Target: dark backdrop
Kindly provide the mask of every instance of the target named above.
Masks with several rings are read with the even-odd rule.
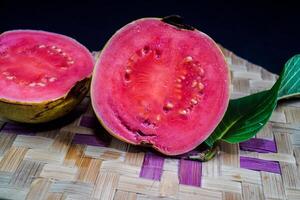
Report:
[[[178,14],[185,18],[185,22],[195,27],[208,34],[219,43],[238,54],[238,55],[264,67],[273,72],[279,73],[281,68],[288,58],[295,54],[300,52],[300,10],[298,4],[285,1],[281,3],[262,2],[258,3],[251,1],[251,3],[222,1],[191,1],[187,0],[183,1],[147,1],[143,0],[135,1],[96,1],[86,0],[75,2],[57,1],[53,0],[48,2],[40,0],[40,2],[28,1],[0,0],[0,32],[13,29],[38,29],[61,33],[73,37],[86,46],[91,50],[100,50],[113,33],[127,23],[138,18],[150,16],[160,17],[172,14]]]

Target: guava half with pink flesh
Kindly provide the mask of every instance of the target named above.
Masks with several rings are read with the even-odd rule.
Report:
[[[73,39],[63,35],[43,31],[25,30],[16,30],[2,33],[0,37],[0,115],[13,121],[34,123],[50,121],[67,113],[75,107],[82,99],[88,91],[90,79],[94,64],[94,60],[90,52],[82,45]]]
[[[181,25],[171,24],[159,18],[142,18],[125,26],[112,36],[101,53],[94,70],[91,87],[91,94],[92,104],[96,114],[103,126],[114,136],[129,143],[137,145],[149,145],[164,154],[171,155],[183,154],[193,149],[205,140],[214,130],[222,118],[228,105],[230,79],[229,70],[222,52],[214,41],[207,35],[193,28]]]

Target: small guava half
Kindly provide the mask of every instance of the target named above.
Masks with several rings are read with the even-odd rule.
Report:
[[[16,30],[4,32],[0,36],[0,116],[18,122],[35,123],[46,122],[55,119],[64,115],[74,108],[83,98],[88,93],[91,75],[93,68],[94,60],[90,52],[82,45],[73,39],[63,35],[43,31],[27,30]]]

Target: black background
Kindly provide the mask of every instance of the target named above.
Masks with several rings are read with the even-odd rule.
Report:
[[[64,1],[42,1],[37,2],[31,1],[0,0],[0,32],[15,29],[36,29],[56,32],[73,37],[86,46],[91,50],[100,50],[113,33],[126,24],[136,19],[144,17],[162,17],[167,15],[176,14],[180,15],[184,18],[185,22],[208,34],[216,41],[240,56],[260,65],[273,72],[278,73],[288,58],[295,54],[300,52],[300,7],[295,3],[284,1],[280,3],[265,1],[259,3],[251,1],[247,3],[243,2],[217,1],[174,1],[145,1],[141,0],[137,1],[94,1],[88,0],[68,2]]]

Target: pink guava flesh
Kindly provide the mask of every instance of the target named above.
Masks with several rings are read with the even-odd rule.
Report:
[[[162,153],[169,155],[177,155],[190,151],[205,140],[217,126],[224,114],[228,104],[230,79],[228,68],[223,55],[213,40],[200,31],[180,29],[155,18],[145,18],[130,23],[117,32],[109,41],[103,50],[96,65],[92,81],[91,92],[92,103],[96,114],[106,129],[117,138],[132,144],[149,144]]]
[[[79,81],[90,76],[92,72],[94,62],[91,54],[86,48],[76,41],[66,36],[42,31],[23,30],[3,32],[0,36],[0,99],[3,99],[15,102],[39,103],[44,101],[55,100],[66,95],[75,84]]]

